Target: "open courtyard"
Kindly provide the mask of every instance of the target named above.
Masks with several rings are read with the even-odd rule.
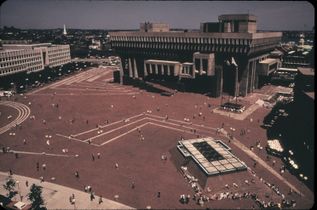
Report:
[[[257,141],[265,149],[267,138],[265,129],[261,128],[262,120],[271,111],[255,102],[273,94],[277,87],[267,86],[244,98],[239,98],[238,102],[246,106],[246,111],[240,114],[227,112],[219,109],[221,101],[228,99],[212,98],[201,94],[177,92],[169,97],[131,86],[112,83],[112,68],[93,68],[34,90],[22,95],[17,95],[0,101],[0,146],[11,149],[6,153],[0,152],[0,171],[35,178],[43,177],[44,181],[38,185],[48,182],[61,185],[84,192],[85,186],[90,186],[95,195],[112,200],[134,208],[145,208],[149,207],[157,209],[174,208],[194,209],[199,208],[259,208],[255,201],[248,197],[236,199],[224,195],[228,192],[232,194],[255,193],[261,201],[281,203],[282,199],[296,200],[296,208],[310,208],[314,201],[314,194],[294,176],[287,171],[280,173],[280,169],[283,164],[281,159],[271,156],[268,161],[266,151],[255,146]],[[185,163],[182,156],[176,147],[181,139],[191,139],[209,137],[221,140],[231,148],[231,152],[247,166],[247,170],[223,174],[207,177],[193,161]],[[194,199],[195,190],[180,166],[186,166],[189,173],[199,180],[198,185],[204,195],[211,198],[200,206]],[[187,205],[178,201],[183,194],[191,197]],[[69,202],[64,208],[74,208]],[[272,185],[278,188],[278,193],[272,189]],[[246,131],[244,135],[239,135],[242,130]],[[66,202],[71,194],[64,197]],[[76,170],[80,176],[75,176]]]

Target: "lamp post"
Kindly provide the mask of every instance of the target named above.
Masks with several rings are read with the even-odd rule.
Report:
[[[238,79],[238,66],[235,66],[235,90],[234,95],[236,100],[236,104],[237,104],[237,100],[239,88]]]
[[[25,78],[25,85],[27,88],[28,84],[29,79],[27,78]]]

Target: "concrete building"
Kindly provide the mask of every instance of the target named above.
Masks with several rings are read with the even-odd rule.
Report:
[[[269,71],[259,71],[257,66],[261,65],[260,62],[268,58],[269,54],[280,41],[283,33],[277,32],[256,32],[256,16],[247,14],[238,15],[221,15],[217,24],[211,24],[210,29],[201,23],[201,31],[170,31],[168,27],[160,25],[161,30],[152,28],[156,24],[141,24],[140,31],[122,31],[109,33],[112,47],[114,51],[120,55],[122,62],[122,67],[121,74],[122,78],[135,78],[135,74],[130,72],[137,72],[138,78],[146,79],[151,75],[148,68],[144,68],[146,60],[163,60],[177,62],[181,63],[179,74],[175,76],[176,81],[190,84],[191,88],[197,83],[206,91],[211,92],[213,96],[218,97],[224,92],[234,95],[239,95],[244,96],[259,87],[259,78],[266,75]],[[184,72],[182,69],[184,65],[195,70],[190,77],[185,78],[180,75]],[[215,28],[219,29],[215,33]],[[273,62],[270,66],[275,66]],[[162,78],[167,75],[163,74]]]
[[[71,62],[70,53],[70,49],[69,45],[54,45],[50,43],[42,43],[40,44],[2,44],[2,48],[0,51],[0,77],[5,76],[23,72],[29,73],[44,70],[45,66],[50,68],[62,65]]]

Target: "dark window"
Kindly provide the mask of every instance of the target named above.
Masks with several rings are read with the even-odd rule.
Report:
[[[167,65],[163,65],[164,73],[166,75],[168,75],[168,69]]]
[[[150,70],[150,64],[146,64],[146,69],[148,73]]]
[[[200,59],[195,59],[195,69],[198,70],[200,69]]]
[[[158,65],[158,75],[162,75],[162,66],[158,64],[157,67]]]
[[[155,66],[156,65],[152,64],[151,63],[152,71],[155,72]]]
[[[206,71],[207,73],[208,65],[208,59],[203,59],[202,62],[203,71]]]
[[[170,69],[171,75],[174,75],[174,66],[172,65],[171,64]]]

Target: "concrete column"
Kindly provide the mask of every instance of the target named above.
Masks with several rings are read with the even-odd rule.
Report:
[[[169,77],[171,73],[170,70],[170,65],[167,65],[167,69],[168,75]]]
[[[132,68],[131,60],[129,57],[128,61],[128,65],[129,75],[130,78],[133,77],[133,73]]]
[[[252,89],[252,93],[253,91],[253,90],[257,88],[257,79],[256,66],[257,60],[255,60],[253,64],[253,76]]]
[[[148,76],[147,70],[148,71],[146,67],[146,63],[144,61],[144,77]]]
[[[120,60],[120,83],[122,86],[123,82],[123,77],[124,73],[122,63]]]
[[[155,64],[155,74],[158,75],[158,66],[159,65]]]
[[[202,70],[203,66],[202,58],[200,58],[200,65],[199,74],[202,75],[202,72],[203,68]]]
[[[249,71],[251,71],[252,65],[250,60],[249,62],[247,62],[246,66],[240,66],[240,71],[242,71],[242,78],[241,78],[239,90],[241,94],[239,95],[246,96],[248,92],[249,80]]]
[[[235,71],[234,69],[235,73],[235,86],[234,95],[235,97],[239,95],[239,88],[238,73],[238,67],[235,67]]]
[[[136,60],[134,57],[133,62],[134,66],[133,64],[134,73],[134,78],[138,78],[138,74],[137,67]]]

